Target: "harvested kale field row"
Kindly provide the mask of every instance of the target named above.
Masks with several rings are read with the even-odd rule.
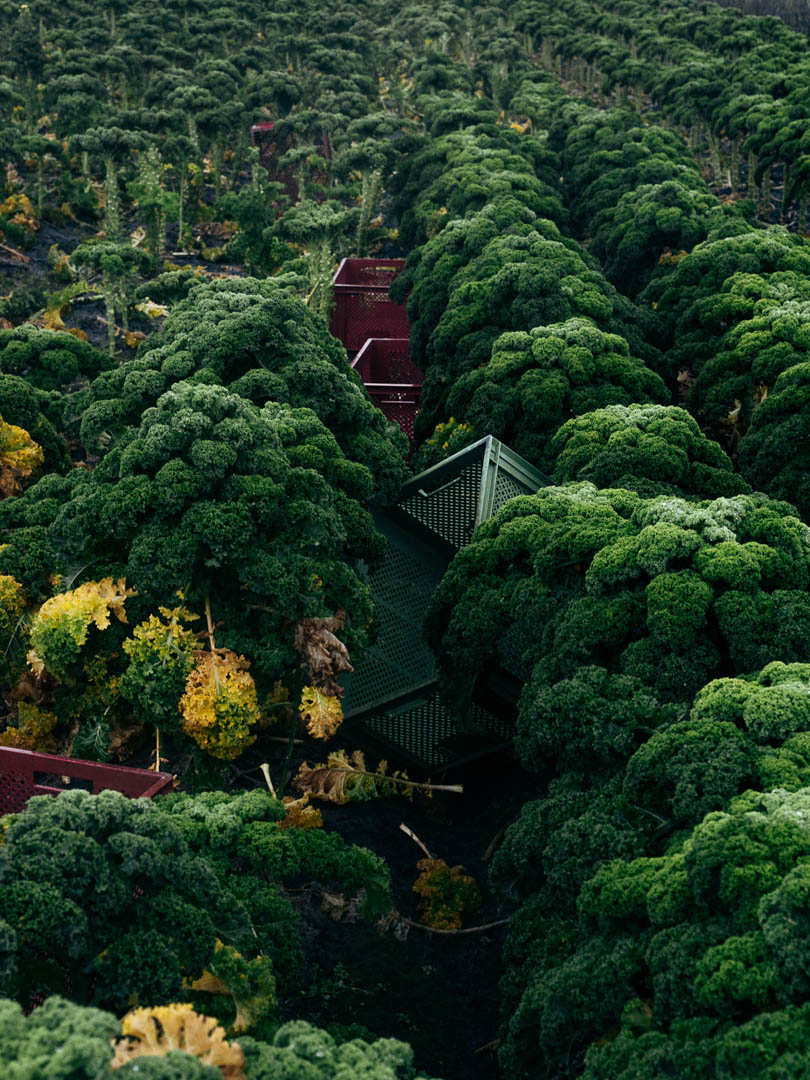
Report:
[[[744,1080],[810,1077],[810,869],[810,280],[807,38],[777,19],[692,0],[466,3],[140,3],[5,4],[0,55],[0,778],[0,1063],[18,1080],[660,1080],[663,1076]]]

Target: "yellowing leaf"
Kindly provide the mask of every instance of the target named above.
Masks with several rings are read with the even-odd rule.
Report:
[[[412,890],[420,896],[420,910],[422,922],[426,925],[437,929],[456,930],[461,928],[463,915],[478,908],[481,902],[480,894],[474,878],[464,872],[464,866],[449,867],[444,860],[436,858],[424,858],[416,864],[421,873]]]
[[[202,976],[191,983],[190,988],[199,992],[206,992],[221,995],[228,995],[229,991],[224,982],[208,970],[204,970]]]
[[[197,1014],[190,1004],[172,1004],[165,1006],[134,1009],[122,1019],[122,1031],[124,1038],[114,1043],[115,1056],[109,1067],[116,1069],[141,1056],[164,1056],[173,1050],[183,1051],[197,1058],[204,1064],[218,1067],[224,1080],[244,1080],[244,1055],[238,1044],[229,1044],[225,1039],[225,1032],[215,1019]]]
[[[41,678],[45,672],[45,664],[41,657],[33,650],[30,650],[26,656],[26,660],[32,672],[37,678]]]
[[[56,715],[51,712],[41,710],[35,705],[21,700],[18,704],[17,725],[8,727],[0,736],[0,745],[47,753],[54,753],[57,747],[53,733],[58,723]]]
[[[49,247],[47,260],[48,264],[56,276],[70,278],[71,272],[70,256],[62,250],[56,242]]]
[[[128,347],[134,348],[142,341],[146,340],[146,335],[141,331],[122,331],[121,332]]]
[[[234,1020],[229,1029],[229,1035],[250,1030],[277,1005],[275,978],[271,958],[260,955],[248,960],[235,949],[217,940],[213,957],[208,968],[198,980],[192,983],[192,988],[199,992],[207,992],[231,997],[235,1011]]]
[[[7,497],[16,493],[22,488],[22,481],[44,462],[44,454],[42,449],[23,428],[7,423],[0,418],[0,496]]]
[[[188,677],[184,693],[179,703],[183,731],[214,757],[222,759],[233,759],[256,740],[250,729],[261,722],[261,718],[254,681],[248,670],[249,662],[229,650],[218,650],[214,653],[204,651],[198,652],[196,665]]]
[[[7,197],[0,205],[0,215],[8,217],[15,224],[21,226],[29,233],[35,232],[39,226],[33,205],[27,196],[18,192]]]
[[[308,830],[323,827],[323,819],[321,811],[309,804],[310,792],[305,792],[299,799],[293,799],[288,796],[282,800],[287,812],[286,818],[279,824],[279,828],[284,829],[294,828],[302,830]]]
[[[296,790],[313,798],[340,804],[350,801],[361,801],[401,793],[412,798],[414,784],[401,772],[387,773],[387,761],[381,761],[374,772],[367,769],[363,752],[355,749],[349,758],[344,750],[338,750],[328,755],[326,763],[310,767],[307,763],[303,763],[293,781]]]
[[[33,619],[30,632],[32,650],[28,657],[32,671],[41,672],[41,665],[58,677],[66,674],[70,664],[78,658],[81,648],[86,642],[91,624],[102,630],[109,628],[112,614],[119,622],[128,623],[124,605],[127,598],[135,594],[135,590],[127,588],[123,578],[115,582],[110,577],[97,582],[88,582],[71,591],[59,594],[45,601]]]
[[[60,332],[64,332],[66,327],[62,318],[61,307],[46,309],[42,317],[42,322],[45,329]]]
[[[314,686],[308,686],[303,689],[300,703],[298,707],[300,715],[306,724],[308,733],[315,738],[328,739],[337,731],[343,719],[342,708],[337,697],[329,695],[319,688]]]
[[[145,300],[135,305],[135,309],[150,318],[156,318],[168,315],[169,311],[167,306],[156,303],[147,297]]]

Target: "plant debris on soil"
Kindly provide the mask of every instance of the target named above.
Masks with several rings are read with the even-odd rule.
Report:
[[[288,1004],[290,1018],[304,1018],[320,1026],[352,1029],[353,1024],[376,1034],[409,1041],[425,1074],[470,1080],[489,1080],[497,1074],[498,982],[502,974],[501,954],[510,912],[498,907],[488,887],[488,864],[507,824],[516,817],[527,795],[511,752],[504,752],[443,774],[440,782],[463,785],[463,794],[416,792],[412,801],[401,796],[337,804],[317,802],[325,829],[338,833],[349,843],[367,847],[386,861],[392,877],[395,915],[376,926],[364,922],[341,900],[305,882],[290,898],[302,921],[302,940],[311,968],[300,996]],[[412,890],[424,852],[401,828],[404,823],[434,855],[472,875],[481,893],[481,908],[467,915],[461,932],[437,932],[419,924],[418,896]],[[226,771],[230,778],[218,786],[265,787],[260,765],[269,762],[271,776],[279,777],[287,746],[261,738]],[[329,750],[361,748],[373,769],[380,751],[356,730],[342,730],[329,742]],[[294,748],[293,771],[324,756],[324,748],[306,737]],[[406,768],[411,779],[426,780],[405,763],[390,760],[390,768]],[[131,763],[146,764],[146,748]],[[181,767],[192,765],[186,756],[178,760]]]

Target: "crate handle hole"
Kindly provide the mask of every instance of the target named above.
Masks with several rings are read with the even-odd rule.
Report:
[[[34,784],[38,786],[55,787],[59,787],[65,790],[71,790],[82,789],[92,793],[94,789],[93,783],[91,780],[68,776],[64,774],[34,771]]]

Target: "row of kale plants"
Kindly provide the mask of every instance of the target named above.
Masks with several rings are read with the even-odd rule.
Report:
[[[375,409],[323,319],[335,256],[377,248],[395,237],[380,214],[386,176],[419,135],[421,103],[442,79],[442,50],[422,56],[423,42],[446,27],[419,5],[402,5],[392,25],[388,4],[322,11],[319,5],[93,5],[5,5],[11,31],[2,46],[3,247],[24,283],[3,300],[0,352],[2,519],[3,744],[101,759],[125,757],[148,735],[155,739],[156,766],[189,749],[197,789],[233,783],[220,767],[243,753],[268,728],[325,739],[340,722],[338,676],[363,649],[374,617],[367,576],[384,549],[369,509],[391,502],[407,474],[405,438]],[[370,1078],[411,1080],[416,1070],[409,1046],[329,1016],[336,973],[323,970],[291,897],[325,894],[348,923],[391,917],[390,875],[381,858],[322,828],[321,814],[288,792],[289,756],[264,791],[170,795],[153,804],[77,792],[33,801],[23,813],[4,819],[0,861],[0,1005],[0,1059],[34,1080],[60,1075],[87,1080],[116,1075],[167,1080]],[[270,179],[247,135],[252,123],[269,120],[284,156]],[[104,338],[88,342],[75,317],[88,296],[103,303]],[[48,257],[52,293],[27,268],[50,228],[60,239]],[[387,783],[354,769],[338,786],[371,798]],[[155,314],[163,326],[132,352],[145,320]],[[307,1006],[331,1033],[295,1020]]]
[[[511,502],[481,528],[452,564],[434,599],[427,632],[443,667],[445,693],[462,714],[493,667],[523,675],[515,745],[523,767],[536,776],[537,796],[510,827],[493,863],[491,881],[507,905],[520,903],[506,942],[501,1063],[505,1075],[616,1077],[776,1075],[798,1067],[807,1025],[806,892],[810,663],[810,537],[806,517],[807,242],[782,227],[756,228],[752,204],[717,200],[681,138],[635,110],[566,100],[555,79],[524,73],[508,103],[511,131],[475,100],[461,129],[442,135],[442,112],[435,113],[433,145],[404,162],[395,181],[412,251],[393,294],[408,299],[413,356],[426,373],[417,462],[431,464],[485,434],[496,434],[560,485]],[[537,21],[548,38],[550,14]]]
[[[55,262],[76,297],[93,285],[105,296],[107,354],[69,334],[7,329],[0,343],[5,541],[0,557],[10,742],[105,757],[144,725],[223,760],[239,755],[276,716],[300,713],[312,733],[327,736],[339,720],[336,675],[367,642],[373,611],[364,574],[383,550],[368,509],[392,500],[406,472],[404,442],[373,408],[321,320],[333,256],[395,240],[411,253],[394,293],[410,305],[412,357],[426,373],[415,466],[431,464],[485,433],[501,437],[560,485],[509,504],[453,563],[437,595],[428,629],[445,671],[445,691],[463,713],[479,673],[500,663],[525,675],[515,746],[538,789],[496,854],[491,881],[514,916],[507,945],[501,1061],[505,1076],[757,1075],[791,1068],[806,1043],[807,962],[803,954],[810,669],[810,506],[804,478],[808,245],[782,228],[756,229],[754,205],[715,198],[674,125],[685,127],[737,190],[749,174],[766,189],[772,163],[789,164],[792,199],[802,199],[802,54],[795,37],[778,24],[712,8],[559,10],[366,5],[325,16],[312,4],[282,10],[46,7],[17,11],[4,65],[5,148],[15,191],[0,223],[12,245],[34,244],[38,220],[64,227],[73,213],[104,224],[104,237]],[[374,858],[300,822],[269,795],[176,797],[153,810],[78,797],[35,806],[10,825],[2,861],[4,992],[24,1004],[55,991],[113,1010],[186,999],[239,1033],[249,1027],[270,1039],[307,968],[282,884],[301,875],[340,888],[372,917],[391,907],[386,872]],[[324,1035],[282,1029],[273,1048],[241,1039],[248,1077],[338,1075],[337,1067],[412,1070],[402,1047],[336,1049]],[[236,223],[221,255],[262,277],[233,279],[162,263],[174,235],[179,247],[225,217]],[[296,193],[266,179],[246,129],[269,116],[289,143],[285,166]],[[121,364],[112,356],[136,300],[164,306],[165,325]],[[88,1061],[103,1061],[117,1021],[67,1014]],[[596,95],[622,85],[635,108],[594,108]],[[592,95],[571,101],[538,60]],[[5,1020],[23,1047],[18,1011]],[[188,1020],[163,1013],[162,1029]]]
[[[748,17],[711,3],[624,3],[617,5],[583,0],[562,10],[542,0],[530,0],[514,9],[514,23],[542,64],[590,95],[615,97],[641,111],[651,107],[669,123],[685,130],[693,147],[706,145],[715,181],[758,198],[765,222],[771,221],[771,177],[781,179],[783,190],[780,213],[784,219],[795,203],[801,224],[805,226],[809,193],[806,154],[806,101],[808,66],[806,38],[774,17]]]

